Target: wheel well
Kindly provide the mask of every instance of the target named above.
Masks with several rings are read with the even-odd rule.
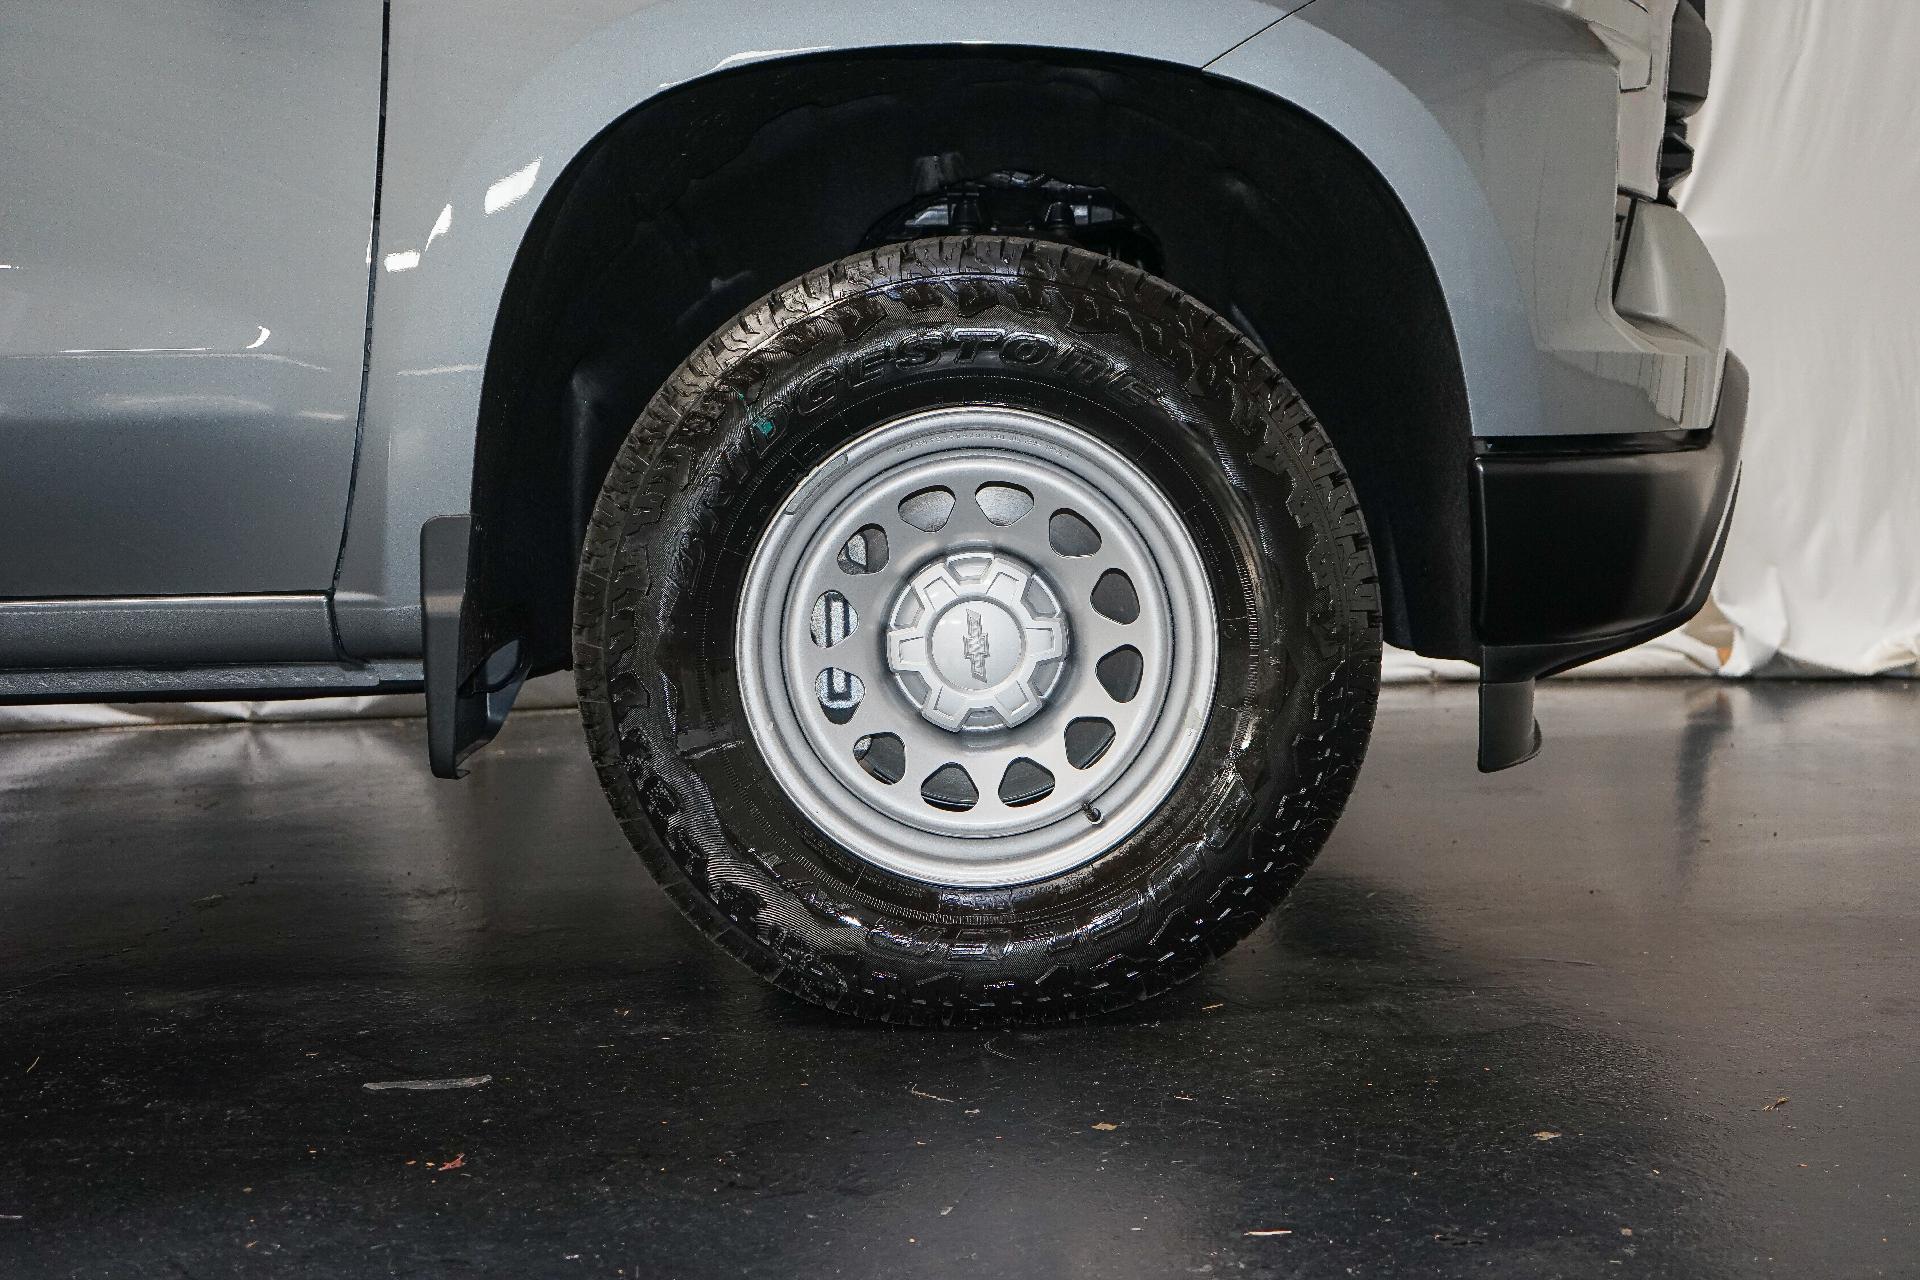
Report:
[[[911,200],[932,156],[967,178],[1020,169],[1110,191],[1150,230],[1165,256],[1162,274],[1255,334],[1321,417],[1352,476],[1376,544],[1390,639],[1432,655],[1471,656],[1468,476],[1472,438],[1460,365],[1444,297],[1412,223],[1370,163],[1330,129],[1277,99],[1194,70],[1126,59],[973,51],[814,57],[725,72],[660,96],[609,126],[566,170],[536,216],[510,273],[488,359],[475,455],[473,600],[481,650],[518,635],[539,670],[567,665],[573,574],[586,522],[610,459],[649,398],[694,347],[752,300],[811,269],[853,252],[883,216]]]

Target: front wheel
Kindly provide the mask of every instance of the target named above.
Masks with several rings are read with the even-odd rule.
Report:
[[[951,238],[891,246],[844,260],[785,287],[711,338],[660,390],[622,447],[602,490],[583,550],[576,606],[576,674],[591,748],[616,814],[649,866],[693,921],[777,986],[847,1013],[904,1023],[1063,1018],[1145,999],[1189,977],[1257,925],[1300,877],[1339,816],[1363,756],[1378,687],[1377,581],[1357,501],[1325,435],[1284,377],[1227,321],[1154,276],[1065,246],[1002,238]]]

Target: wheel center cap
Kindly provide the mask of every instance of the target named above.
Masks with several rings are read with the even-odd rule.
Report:
[[[929,643],[933,669],[947,686],[957,689],[987,689],[1001,683],[1018,668],[1026,646],[1021,624],[1006,610],[988,599],[964,599],[942,611],[931,630]]]
[[[895,598],[888,617],[887,662],[898,683],[927,721],[953,732],[1015,727],[1039,712],[1058,680],[1067,656],[1067,622],[1053,589],[1029,566],[1005,553],[972,550],[934,561],[913,575]]]

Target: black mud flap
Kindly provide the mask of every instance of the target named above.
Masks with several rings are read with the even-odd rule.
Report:
[[[1479,723],[1478,768],[1483,774],[1496,772],[1528,762],[1541,750],[1543,738],[1534,710],[1535,680],[1530,678],[1510,681],[1481,680],[1479,693]]]
[[[510,640],[481,655],[469,652],[476,632],[467,616],[470,551],[474,524],[471,515],[450,515],[433,518],[422,526],[420,559],[424,665],[430,767],[435,776],[452,780],[465,775],[459,765],[493,738],[505,720],[529,670],[519,640]]]

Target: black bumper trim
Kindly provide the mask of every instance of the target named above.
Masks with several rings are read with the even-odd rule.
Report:
[[[1475,458],[1476,633],[1481,643],[1482,700],[1480,766],[1487,773],[1521,763],[1539,750],[1530,692],[1514,688],[1654,638],[1685,623],[1705,605],[1724,547],[1735,492],[1749,396],[1749,375],[1740,361],[1729,355],[1713,427],[1693,448],[1588,454],[1508,449]]]

